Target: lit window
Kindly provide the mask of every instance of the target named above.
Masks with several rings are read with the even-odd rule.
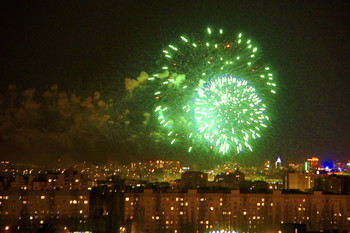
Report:
[[[41,196],[41,199],[45,199],[45,196]]]

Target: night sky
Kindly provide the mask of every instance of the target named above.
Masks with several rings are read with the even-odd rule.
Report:
[[[18,162],[31,162],[43,164],[53,164],[59,157],[68,163],[84,161],[103,163],[110,159],[125,162],[140,159],[195,159],[206,154],[188,155],[186,151],[156,142],[148,135],[157,130],[142,123],[150,118],[146,112],[150,111],[153,100],[138,96],[137,92],[130,94],[124,87],[125,78],[137,78],[142,71],[151,74],[159,72],[158,60],[164,47],[184,34],[200,35],[209,26],[213,28],[223,28],[225,32],[234,34],[240,32],[250,36],[262,51],[263,58],[273,69],[279,88],[274,108],[272,126],[256,145],[254,153],[233,156],[239,162],[260,162],[281,155],[284,161],[303,160],[310,156],[318,156],[323,159],[350,160],[350,54],[349,43],[350,35],[349,16],[350,10],[348,1],[150,1],[13,1],[1,7],[1,33],[3,41],[1,45],[0,126],[0,158]]]

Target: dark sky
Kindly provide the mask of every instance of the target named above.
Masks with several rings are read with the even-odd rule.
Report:
[[[123,146],[129,142],[128,128],[123,128],[123,132],[112,132],[100,121],[106,114],[118,124],[114,114],[121,118],[126,116],[121,103],[125,98],[124,77],[136,78],[142,70],[151,74],[157,72],[156,62],[163,47],[175,40],[182,34],[199,33],[207,27],[220,28],[232,33],[242,32],[254,39],[263,51],[263,57],[273,68],[280,89],[275,104],[273,127],[261,142],[253,156],[259,156],[263,160],[282,155],[285,160],[301,160],[313,154],[324,159],[350,159],[350,79],[349,18],[350,10],[348,1],[182,1],[129,1],[13,1],[1,7],[1,33],[3,41],[1,45],[1,112],[0,159],[41,162],[62,157],[71,161],[90,160],[94,162],[102,162],[109,159],[122,160],[143,159],[156,159],[157,148],[150,146]],[[90,106],[88,111],[77,108],[70,114],[77,119],[86,119],[68,126],[63,109],[51,109],[49,103],[41,97],[48,91],[56,97],[56,106],[67,104],[72,108],[74,100],[65,98],[73,93],[80,97],[79,107],[82,102]],[[15,97],[10,97],[9,84],[16,84]],[[78,125],[83,121],[92,123],[94,127]],[[111,102],[113,107],[100,107]],[[51,87],[56,84],[61,92]],[[51,126],[42,126],[42,120]],[[84,133],[84,138],[79,137],[80,132]],[[34,89],[34,94],[27,90]],[[141,101],[136,106],[140,109]],[[92,97],[88,102],[87,95]],[[80,146],[85,144],[91,147]]]

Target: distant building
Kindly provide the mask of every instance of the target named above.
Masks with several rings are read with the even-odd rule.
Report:
[[[269,161],[265,161],[264,166],[265,169],[270,169],[271,167],[271,162]]]
[[[275,169],[282,169],[282,162],[280,157],[279,155],[275,163]]]
[[[284,176],[283,181],[284,185],[284,189],[296,189],[301,191],[305,191],[313,189],[314,185],[314,180],[315,176],[314,174],[306,173],[288,173]]]
[[[314,189],[317,190],[325,192],[325,193],[342,194],[350,195],[350,176],[346,176],[338,175],[340,176],[334,175],[320,175],[315,178],[315,185]]]
[[[72,170],[67,170],[63,172],[50,172],[43,174],[33,175],[31,174],[27,175],[23,175],[17,174],[12,177],[4,177],[0,179],[0,190],[62,190],[86,190],[91,187],[92,183],[88,176]]]
[[[207,186],[208,178],[208,174],[198,171],[186,171],[186,172],[181,174],[181,179],[179,184],[179,188],[184,189],[194,189]]]
[[[236,183],[240,183],[240,182],[245,180],[245,175],[241,172],[238,170],[237,170],[232,173],[223,173],[219,175],[216,175],[214,182],[219,182]]]
[[[240,190],[243,192],[267,192],[269,189],[269,184],[267,182],[263,181],[244,181],[240,183]]]
[[[308,158],[305,163],[305,168],[304,168],[306,172],[314,172],[318,170],[319,168],[319,158],[317,157],[310,157],[312,158]]]
[[[245,179],[245,175],[237,169],[237,170],[232,173],[223,173],[219,175],[216,175],[214,179],[214,183],[217,183],[219,186],[226,187],[233,189],[239,189],[240,185],[240,183],[244,181]]]

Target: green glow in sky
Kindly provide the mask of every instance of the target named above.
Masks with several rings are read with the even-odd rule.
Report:
[[[156,87],[154,95],[157,102],[157,106],[154,111],[161,129],[165,132],[171,145],[181,147],[186,146],[188,152],[199,151],[211,151],[215,153],[228,155],[234,153],[241,153],[247,151],[252,151],[255,140],[261,137],[264,133],[264,129],[269,127],[269,108],[277,88],[270,67],[261,64],[259,49],[253,45],[252,41],[241,33],[236,33],[236,38],[230,35],[226,36],[222,29],[218,30],[207,28],[205,35],[200,39],[185,35],[180,36],[179,40],[168,46],[168,50],[163,50],[164,59],[162,68],[165,72],[157,74],[150,78]]]

